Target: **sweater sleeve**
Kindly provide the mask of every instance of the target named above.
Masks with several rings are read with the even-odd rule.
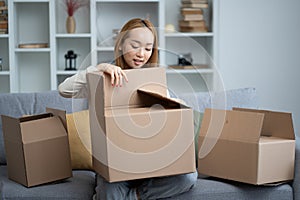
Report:
[[[79,71],[75,74],[73,76],[69,77],[62,82],[58,87],[59,92],[61,96],[68,98],[73,98],[71,97],[78,98],[87,98],[88,96],[87,82],[86,78],[86,74],[89,72],[94,72],[99,70],[97,68],[93,66],[89,66],[87,69]]]

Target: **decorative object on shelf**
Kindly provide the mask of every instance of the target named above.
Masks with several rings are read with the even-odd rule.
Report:
[[[67,33],[75,33],[76,28],[76,24],[75,19],[73,16],[68,16],[66,22],[66,29]]]
[[[166,24],[165,27],[165,33],[174,33],[175,31],[175,26],[172,24]]]
[[[185,65],[192,65],[192,61],[193,61],[191,53],[186,53],[188,54],[179,54],[178,57],[178,63],[179,67],[181,65],[187,66]]]
[[[66,22],[66,29],[67,33],[75,33],[76,29],[76,22],[74,16],[75,13],[79,8],[90,5],[88,0],[65,0],[66,12],[67,10],[68,16]]]
[[[76,70],[76,62],[77,54],[75,54],[73,50],[68,50],[66,54],[65,55],[65,70]]]
[[[2,58],[0,56],[0,71],[4,70],[3,69],[2,64]]]
[[[178,63],[174,65],[169,65],[168,67],[172,69],[199,69],[208,68],[208,65],[206,64],[193,64],[192,54],[191,53],[188,53],[184,54],[178,54]]]
[[[0,1],[0,34],[7,34],[8,32],[8,7],[6,5],[5,1]]]
[[[48,43],[26,43],[22,44],[19,44],[18,47],[21,48],[48,48]]]

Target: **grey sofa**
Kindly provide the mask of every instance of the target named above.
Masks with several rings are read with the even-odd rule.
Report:
[[[94,172],[86,170],[73,170],[73,177],[65,180],[33,187],[27,188],[7,178],[7,170],[4,146],[2,134],[2,123],[0,119],[0,199],[26,199],[30,200],[45,199],[78,199],[82,200],[87,199],[92,199],[97,184]],[[256,186],[230,181],[207,177],[206,178],[199,176],[197,183],[189,192],[168,199],[182,200],[215,199],[279,199],[281,200],[288,199],[300,200],[300,184],[299,180],[300,176],[299,172],[300,156],[300,143],[297,137],[296,161],[295,172],[295,180],[278,186]],[[49,107],[63,109],[69,113],[87,108],[87,101],[84,99],[71,100],[73,99],[66,99],[60,96],[57,91],[47,91],[49,92],[31,93],[7,94],[0,94],[0,116],[1,114],[17,117],[24,115],[35,114],[45,112],[45,107]],[[222,94],[196,93],[198,94],[184,94],[179,96],[197,111],[202,112],[207,107],[224,107]],[[255,89],[251,88],[226,91],[226,102],[225,107],[229,109],[233,106],[244,107],[257,107],[257,98]]]

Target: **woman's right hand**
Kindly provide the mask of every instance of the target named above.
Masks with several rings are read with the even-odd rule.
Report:
[[[123,83],[123,78],[127,83],[128,81],[128,79],[125,72],[119,67],[115,65],[107,63],[100,63],[102,64],[98,64],[97,67],[99,70],[104,72],[105,73],[109,74],[111,77],[111,82],[112,86],[114,86],[118,87],[118,86],[122,87]]]

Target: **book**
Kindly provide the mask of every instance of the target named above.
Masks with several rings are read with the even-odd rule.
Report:
[[[8,29],[8,23],[6,22],[7,23],[2,23],[0,20],[0,29]]]
[[[207,4],[208,2],[208,0],[181,0],[182,3],[203,3]]]
[[[208,4],[206,3],[182,3],[182,6],[180,7],[185,8],[208,8]]]
[[[180,26],[180,31],[183,32],[208,32],[208,31],[207,27],[192,27]]]
[[[179,20],[179,26],[184,27],[205,27],[206,25],[205,21],[204,20],[200,20],[190,21],[191,20],[187,21],[183,20]]]
[[[0,24],[8,24],[8,20],[4,20],[3,18],[3,21],[0,17]]]
[[[5,2],[6,1],[0,1],[0,7],[2,7],[6,5]]]
[[[193,21],[197,20],[197,21],[205,19],[204,18],[204,17],[201,13],[200,15],[198,14],[190,14],[188,15],[182,15],[182,20],[187,21]]]
[[[7,34],[8,33],[8,29],[6,28],[0,28],[0,34]]]
[[[203,14],[203,12],[201,8],[181,8],[181,15],[192,14]]]
[[[8,9],[8,7],[6,6],[0,6],[0,11],[7,11]]]

